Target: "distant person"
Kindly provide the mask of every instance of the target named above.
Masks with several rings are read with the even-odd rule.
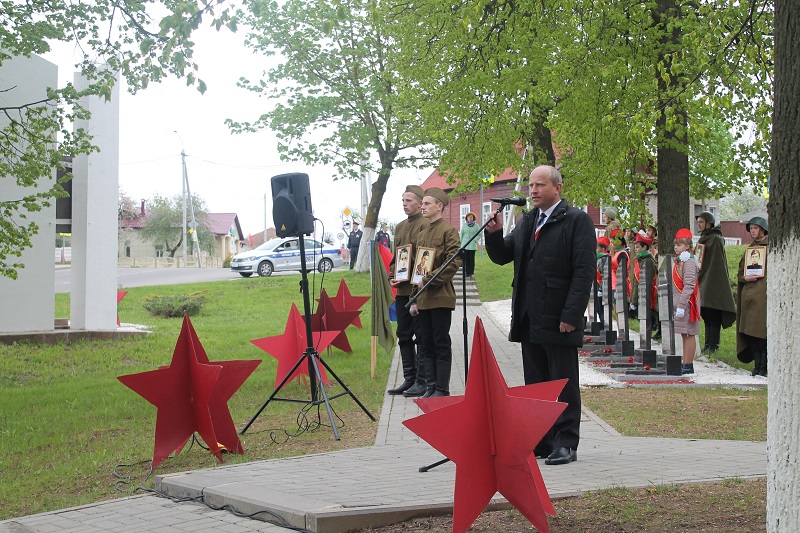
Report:
[[[358,256],[361,238],[363,237],[363,233],[360,229],[359,223],[357,221],[353,221],[352,226],[353,228],[349,235],[348,242],[348,247],[350,255],[350,270],[353,270]]]
[[[599,318],[600,330],[605,329],[604,324],[604,317],[603,292],[607,290],[607,282],[604,277],[607,271],[607,265],[610,258],[609,253],[610,241],[608,237],[603,236],[597,238],[596,255],[597,259],[596,264],[596,274],[597,292],[595,296],[595,313]]]
[[[388,233],[388,224],[382,224],[381,229],[376,233],[375,240],[381,245],[391,250],[391,244],[390,237]]]
[[[758,216],[750,219],[746,227],[753,241],[745,250],[738,268],[737,315],[737,358],[744,363],[754,362],[753,375],[767,376],[767,257],[763,257],[763,276],[747,275],[745,269],[745,264],[752,252],[752,246],[768,246],[768,225],[767,220]]]
[[[697,228],[700,234],[698,245],[703,245],[704,249],[699,274],[701,313],[705,328],[705,338],[702,353],[710,355],[719,349],[720,342],[721,328],[729,328],[734,322],[736,318],[736,308],[730,282],[724,240],[720,226],[716,225],[715,218],[711,212],[703,211],[696,218]]]
[[[653,336],[660,335],[660,325],[658,311],[657,276],[657,269],[655,260],[649,249],[653,240],[647,237],[643,232],[635,235],[634,250],[634,273],[632,283],[632,287],[630,309],[634,312],[638,310],[639,300],[639,292],[644,291],[648,294],[647,298]],[[643,278],[643,272],[646,268],[646,264],[650,266],[650,278],[646,279]]]
[[[460,233],[460,239],[462,248],[480,229],[476,221],[476,215],[472,212],[465,214],[465,223],[462,227]],[[464,250],[464,273],[467,278],[473,278],[475,266],[475,255],[479,238],[475,238]]]
[[[693,254],[692,232],[687,228],[682,228],[676,234],[674,242],[675,257],[672,274],[673,285],[674,331],[682,336],[683,356],[681,374],[694,374],[693,364],[696,348],[696,338],[700,330],[700,307],[701,297],[699,293],[699,284],[697,280],[699,266]]]
[[[503,237],[502,213],[497,212],[487,226],[485,243],[488,256],[494,262],[501,265],[513,262],[512,311],[509,341],[521,343],[524,380],[527,385],[566,378],[568,382],[558,398],[568,405],[550,430],[534,448],[535,457],[546,457],[545,465],[561,465],[576,461],[580,434],[581,405],[579,379],[578,347],[583,343],[584,315],[591,292],[596,269],[596,235],[591,217],[580,209],[570,206],[561,197],[563,178],[555,167],[542,165],[535,168],[529,176],[529,195],[534,209],[525,214],[510,234]]]
[[[418,238],[418,247],[423,248],[430,248],[435,251],[426,265],[427,273],[423,273],[413,290],[412,297],[436,275],[436,279],[420,294],[413,307],[418,313],[418,349],[422,350],[427,380],[427,389],[423,397],[449,396],[449,387],[452,363],[452,353],[450,329],[456,298],[452,280],[461,264],[461,258],[457,257],[444,269],[444,264],[457,254],[460,244],[458,231],[442,217],[443,208],[449,203],[449,197],[442,189],[433,187],[426,190],[422,205],[422,215],[431,223],[422,229]]]
[[[617,220],[618,216],[616,209],[612,207],[608,207],[603,210],[603,220],[606,225],[605,232],[605,236],[610,239],[612,238],[611,233],[615,230],[621,230],[621,223]]]
[[[645,232],[647,237],[653,240],[652,244],[650,248],[650,251],[655,258],[658,254],[658,233],[657,229],[655,225],[647,225]]]

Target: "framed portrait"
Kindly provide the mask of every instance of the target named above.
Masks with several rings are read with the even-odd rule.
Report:
[[[416,284],[420,281],[427,275],[431,273],[433,262],[435,255],[435,249],[426,247],[418,247],[417,252],[412,279],[412,283]]]
[[[704,254],[705,244],[700,244],[698,243],[695,248],[695,257],[699,264],[699,268],[702,269],[703,261]]]
[[[397,247],[395,254],[395,273],[394,280],[399,281],[409,281],[411,278],[410,274],[411,272],[410,264],[411,262],[412,244],[408,244],[403,246]]]
[[[745,275],[760,277],[764,277],[767,253],[767,246],[753,246],[745,249],[744,262],[745,260]]]

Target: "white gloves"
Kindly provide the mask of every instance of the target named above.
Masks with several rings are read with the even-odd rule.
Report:
[[[685,315],[685,309],[683,308],[677,308],[675,312],[675,317],[681,319],[679,318],[683,318]]]
[[[687,251],[683,251],[679,256],[679,258],[681,262],[685,262],[688,261],[691,256],[691,254]]]

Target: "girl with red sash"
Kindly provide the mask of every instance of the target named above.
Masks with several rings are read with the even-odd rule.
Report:
[[[693,362],[696,349],[696,337],[700,331],[700,315],[699,286],[697,279],[699,265],[692,252],[693,251],[692,232],[686,228],[682,228],[676,233],[674,243],[675,259],[672,273],[673,289],[673,306],[675,314],[674,324],[676,333],[682,334],[683,348],[683,355],[682,374],[694,374]]]

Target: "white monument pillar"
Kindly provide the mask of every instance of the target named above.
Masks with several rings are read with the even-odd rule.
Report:
[[[12,262],[22,262],[26,267],[17,270],[18,276],[16,280],[0,276],[0,333],[19,332],[50,331],[54,330],[55,268],[54,252],[55,246],[55,202],[49,207],[44,207],[41,211],[26,213],[27,218],[13,221],[21,225],[35,222],[39,228],[38,232],[31,240],[31,246],[25,250],[20,258],[12,256],[7,258]],[[5,60],[0,68],[0,107],[14,107],[46,99],[46,88],[58,86],[57,66],[37,56],[26,58],[14,58]],[[37,187],[20,187],[13,176],[0,176],[0,201],[14,201],[34,192],[51,188],[57,176],[54,168],[49,178],[41,181]],[[0,114],[0,128],[8,125],[8,118]]]
[[[115,84],[109,101],[96,96],[82,99],[81,104],[92,113],[89,121],[75,121],[74,128],[84,128],[92,137],[92,142],[100,151],[78,156],[73,161],[72,202],[72,268],[70,326],[72,330],[115,330],[117,311],[118,190],[119,176],[119,84]],[[86,88],[89,83],[79,74],[75,74],[75,85],[78,90]]]

